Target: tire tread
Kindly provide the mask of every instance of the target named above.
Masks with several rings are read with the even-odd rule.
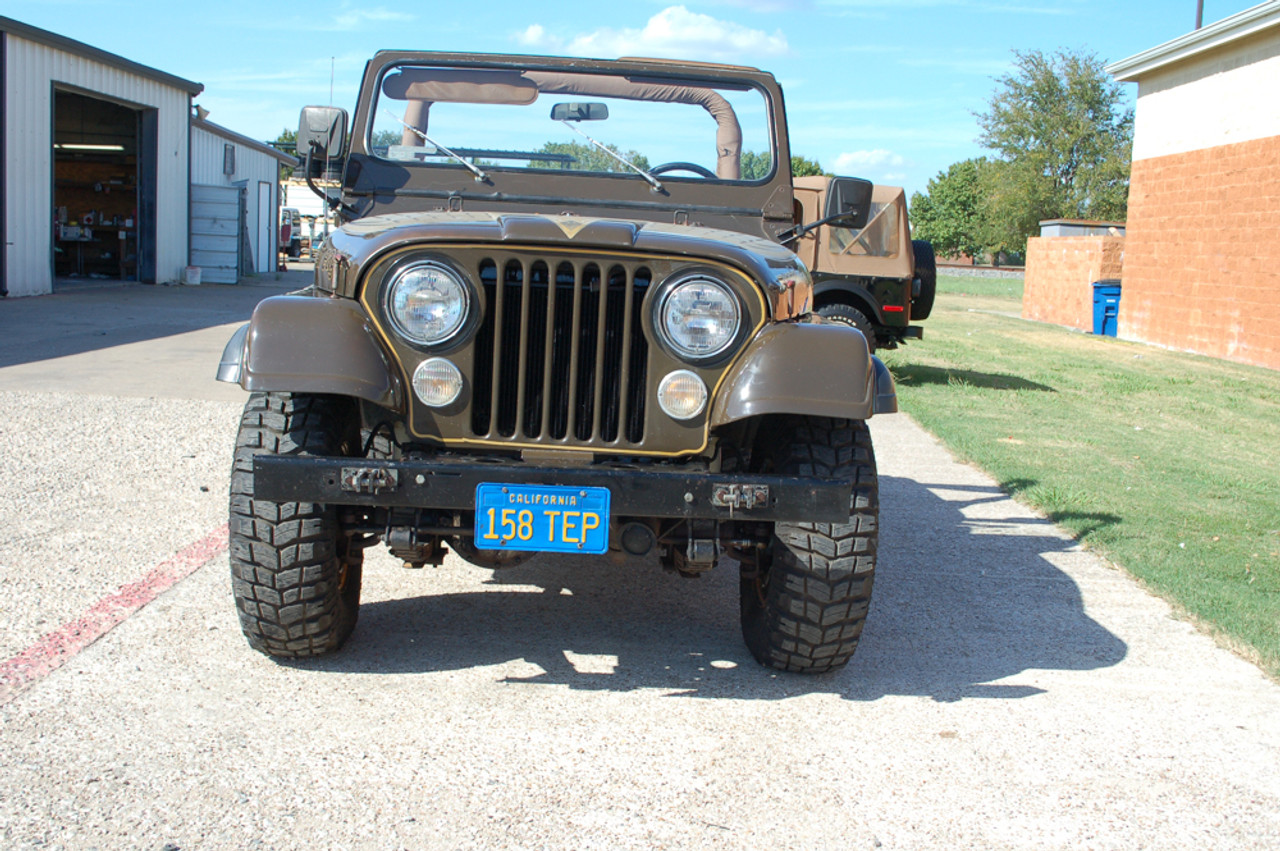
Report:
[[[749,648],[762,664],[790,672],[821,673],[844,667],[856,649],[870,605],[878,537],[878,482],[870,434],[865,423],[831,418],[797,417],[788,419],[789,435],[774,466],[782,473],[853,479],[849,522],[844,524],[816,523],[776,523],[768,583],[761,602],[755,579],[742,581],[743,633]]]
[[[338,551],[341,533],[333,508],[311,503],[275,503],[254,497],[253,460],[258,453],[334,455],[343,441],[344,418],[336,400],[328,397],[275,393],[254,393],[246,404],[237,438],[230,494],[230,560],[233,591],[243,632],[252,648],[276,657],[305,657],[322,655],[339,648],[353,630],[357,613],[360,576],[359,550],[346,557],[346,588],[341,587],[344,555]]]

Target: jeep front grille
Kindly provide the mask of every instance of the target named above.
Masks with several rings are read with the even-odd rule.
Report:
[[[470,427],[476,438],[584,445],[635,446],[644,440],[646,385],[649,349],[643,330],[641,304],[654,276],[649,268],[638,261],[541,258],[537,259],[485,256],[476,270],[483,288],[486,310],[476,340]]]

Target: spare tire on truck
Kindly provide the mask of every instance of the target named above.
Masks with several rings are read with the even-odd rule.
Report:
[[[911,321],[922,321],[930,315],[936,295],[937,275],[935,254],[930,242],[923,240],[912,240],[915,266],[915,280],[919,282],[918,291],[914,290],[911,305]]]

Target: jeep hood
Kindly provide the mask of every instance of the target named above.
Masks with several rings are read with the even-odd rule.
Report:
[[[361,271],[384,252],[411,245],[494,243],[535,246],[553,250],[569,248],[603,252],[620,251],[681,256],[722,262],[737,267],[760,283],[773,297],[801,287],[806,295],[810,284],[807,268],[794,253],[769,240],[739,232],[666,223],[559,215],[438,212],[385,214],[349,222],[335,231],[322,249],[315,269],[320,288],[352,296]]]

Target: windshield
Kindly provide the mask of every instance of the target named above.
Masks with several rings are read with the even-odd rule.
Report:
[[[743,85],[693,83],[677,79],[552,71],[452,68],[407,64],[386,69],[370,119],[369,151],[379,158],[426,167],[468,169],[479,179],[495,178],[505,171],[590,172],[637,180],[703,180],[751,183],[768,177],[773,167],[767,105],[762,91]]]

